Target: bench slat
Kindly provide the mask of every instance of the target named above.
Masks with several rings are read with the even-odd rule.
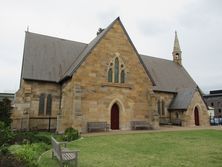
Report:
[[[151,123],[150,125],[148,122],[144,121],[131,121],[131,123],[132,129],[136,130],[137,128],[141,128],[152,129]]]
[[[52,150],[52,155],[57,157],[57,159],[61,162],[62,166],[64,162],[67,161],[76,161],[76,166],[78,165],[77,162],[78,156],[78,152],[80,151],[70,150],[69,150],[66,148],[61,148],[61,145],[65,145],[65,147],[67,142],[58,142],[52,137],[51,136]]]
[[[74,160],[76,157],[77,156],[73,153],[62,153],[62,159],[65,160]]]
[[[106,131],[107,129],[107,122],[87,122],[87,126],[88,132],[91,132],[93,130],[101,130]]]

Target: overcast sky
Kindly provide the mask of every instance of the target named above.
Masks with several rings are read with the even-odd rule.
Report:
[[[23,53],[25,32],[29,25],[29,31],[46,35],[53,36],[76,41],[88,43],[94,38],[99,27],[105,28],[115,19],[119,16],[128,33],[139,53],[156,57],[167,59],[172,59],[172,52],[174,36],[174,31],[177,30],[182,53],[182,62],[184,66],[203,91],[206,93],[210,90],[217,89],[222,89],[222,15],[222,0],[123,0],[42,0],[0,0],[0,78],[0,92],[14,92],[18,90],[19,86],[22,61]]]

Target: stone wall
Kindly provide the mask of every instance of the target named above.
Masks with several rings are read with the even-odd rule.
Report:
[[[161,111],[160,116],[162,118],[170,118],[170,111],[169,113],[168,109],[171,103],[174,98],[175,94],[171,93],[163,92],[155,92],[156,98],[157,96],[157,101],[159,100],[160,102],[164,101],[164,107],[165,105],[164,109],[164,113],[165,113],[164,115]],[[158,105],[156,102],[156,107],[157,111],[158,109],[157,105]]]
[[[51,117],[55,117],[51,121],[51,128],[55,128],[56,127],[56,123],[55,119],[59,111],[60,95],[60,85],[53,83],[42,82],[34,81],[27,81],[23,80],[21,84],[21,87],[16,94],[16,96],[15,107],[12,114],[13,123],[12,124],[12,128],[19,129],[47,129],[49,120],[47,118],[50,116],[47,116],[45,112],[43,115],[39,115],[39,98],[41,93],[43,93],[46,95],[51,94],[52,96],[52,104]],[[45,100],[45,107],[46,105],[46,98]]]
[[[199,92],[197,91],[196,91],[193,96],[192,100],[186,112],[184,112],[182,118],[184,121],[183,126],[195,126],[194,110],[196,106],[197,107],[199,112],[199,118],[200,126],[209,126],[209,116],[207,110],[207,108]]]
[[[148,96],[152,91],[152,84],[145,71],[135,51],[129,41],[118,21],[116,23],[91,52],[82,64],[73,75],[72,79],[63,85],[62,100],[62,113],[63,121],[59,131],[62,131],[72,124],[73,127],[77,128],[81,131],[85,132],[87,122],[96,121],[107,121],[110,125],[110,119],[111,107],[115,102],[119,107],[119,115],[120,119],[119,123],[120,129],[130,129],[130,120],[146,120],[150,122],[152,121],[152,106],[148,106]],[[126,74],[126,78],[125,83],[110,83],[107,81],[108,69],[110,63],[116,56],[124,63]]]

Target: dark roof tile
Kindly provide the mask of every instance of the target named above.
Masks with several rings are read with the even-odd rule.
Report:
[[[78,56],[84,49],[88,45],[83,43],[72,41],[62,39],[33,33],[29,32],[26,32],[23,60],[22,77],[23,79],[38,80],[42,81],[59,82],[60,78],[65,72],[70,65],[70,63],[78,57]]]

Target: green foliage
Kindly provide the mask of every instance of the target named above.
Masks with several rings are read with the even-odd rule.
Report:
[[[10,127],[6,126],[5,123],[0,121],[0,150],[2,146],[3,148],[3,146],[8,144],[11,143],[12,139],[13,141],[14,135],[12,131],[11,131]]]
[[[40,155],[47,150],[51,149],[51,135],[53,134],[46,132],[12,132],[11,129],[2,122],[0,122],[0,167],[2,166],[7,167],[28,167],[32,166],[33,167],[37,166],[37,160]],[[9,147],[10,144],[15,144],[10,146]],[[14,161],[15,162],[10,162],[10,161]]]
[[[79,138],[79,135],[78,130],[75,129],[71,127],[69,129],[68,127],[65,131],[63,138],[63,140],[67,141],[71,141],[75,140]]]
[[[31,144],[17,145],[13,145],[9,147],[9,150],[18,157],[24,161],[27,162],[28,166],[32,166],[33,167],[38,166],[37,163],[38,158],[41,154],[42,153],[47,150],[50,149],[51,146],[44,143],[35,143]]]
[[[47,136],[38,132],[15,132],[15,136],[14,143],[21,144],[36,143],[41,143],[41,142],[49,145],[50,144],[51,144],[50,136]]]
[[[12,120],[11,119],[11,109],[12,109],[11,105],[11,101],[9,99],[5,98],[4,97],[3,101],[0,102],[0,121],[4,122],[6,126],[10,126]]]

